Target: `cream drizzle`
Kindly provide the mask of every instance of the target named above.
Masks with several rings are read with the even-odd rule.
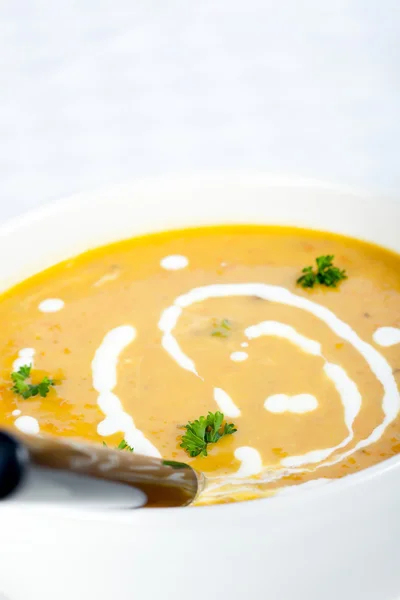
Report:
[[[119,278],[120,276],[120,269],[115,269],[110,272],[104,275],[93,284],[94,287],[99,287],[103,285],[108,282],[113,281]]]
[[[38,434],[40,430],[39,423],[37,419],[31,416],[20,416],[15,420],[14,424],[17,429],[24,433],[34,435]]]
[[[179,270],[184,268],[188,266],[189,262],[188,258],[184,256],[180,255],[171,255],[163,258],[160,262],[161,267],[167,270]]]
[[[327,376],[332,380],[341,396],[344,408],[346,426],[350,430],[348,435],[337,447],[313,451],[301,456],[288,457],[282,460],[282,466],[291,468],[281,469],[273,474],[266,472],[266,480],[278,479],[294,471],[299,471],[298,467],[305,464],[320,462],[317,468],[338,462],[358,449],[366,446],[378,440],[386,428],[396,417],[400,408],[400,396],[390,365],[382,355],[369,344],[363,341],[349,325],[341,320],[330,310],[306,298],[297,295],[282,287],[261,283],[238,283],[234,284],[216,284],[195,288],[177,298],[173,305],[163,311],[159,323],[159,328],[163,332],[162,345],[179,366],[198,375],[194,362],[183,352],[172,332],[184,308],[211,298],[218,298],[236,296],[257,296],[268,301],[275,302],[305,310],[320,319],[337,335],[351,344],[363,357],[376,377],[382,384],[384,391],[382,403],[384,418],[368,437],[362,440],[351,450],[335,457],[329,464],[322,461],[338,449],[348,444],[353,437],[352,424],[361,407],[361,396],[356,385],[348,376],[343,368],[328,362],[323,357],[320,343],[300,335],[292,326],[272,321],[267,321],[247,329],[248,338],[252,339],[261,335],[273,335],[287,339],[308,353],[321,356],[325,360],[324,370]],[[225,478],[221,485],[236,478],[240,470],[232,477]]]
[[[343,404],[345,416],[345,421],[348,431],[348,436],[340,443],[333,447],[311,451],[302,455],[288,457],[282,460],[281,464],[286,467],[297,467],[310,463],[317,463],[322,461],[339,449],[347,445],[354,438],[353,425],[354,421],[361,408],[362,400],[361,395],[356,385],[348,376],[343,368],[332,363],[328,363],[323,356],[321,346],[319,343],[300,334],[292,327],[275,321],[265,321],[245,329],[245,335],[250,339],[258,338],[263,335],[274,336],[286,339],[294,344],[304,351],[313,355],[322,357],[325,362],[323,369],[328,377],[332,380],[341,398]]]
[[[381,327],[374,332],[373,337],[374,342],[383,347],[389,347],[400,343],[400,329],[393,327]]]
[[[280,414],[285,412],[289,412],[297,414],[301,414],[315,410],[318,406],[318,402],[314,395],[308,394],[300,394],[292,396],[284,394],[275,394],[270,396],[265,400],[264,405],[265,409],[275,414]]]
[[[241,362],[245,361],[248,357],[248,353],[246,352],[241,351],[237,351],[232,353],[231,353],[230,357],[232,361],[237,362]]]
[[[253,476],[258,474],[262,471],[263,467],[262,459],[260,454],[255,448],[248,446],[242,446],[244,447],[239,447],[235,450],[234,455],[237,460],[241,461],[241,465],[235,475],[236,478],[245,478]]]
[[[13,363],[13,371],[15,372],[19,370],[23,366],[28,366],[33,367],[34,361],[35,349],[31,348],[22,348],[18,353],[18,357]]]
[[[226,417],[235,418],[241,416],[241,411],[235,404],[231,398],[223,389],[219,388],[214,388],[214,399],[218,406],[221,412],[223,412]]]
[[[98,393],[98,404],[106,418],[98,424],[97,430],[99,435],[108,436],[118,432],[123,432],[124,438],[130,446],[133,446],[138,453],[156,457],[162,457],[156,447],[136,428],[132,417],[125,412],[119,399],[113,392],[117,382],[117,369],[119,356],[122,352],[136,337],[136,329],[130,325],[124,325],[113,329],[108,332],[96,352],[92,362],[92,370],[93,386]]]
[[[251,326],[246,329],[245,332],[246,337],[251,340],[263,336],[273,336],[285,339],[291,342],[307,353],[317,356],[322,356],[321,346],[320,343],[310,339],[300,334],[291,326],[274,321],[265,321],[255,325]]]
[[[52,313],[60,311],[64,306],[64,304],[65,304],[63,300],[58,298],[49,298],[42,301],[41,301],[38,307],[39,311],[43,312],[44,313]]]

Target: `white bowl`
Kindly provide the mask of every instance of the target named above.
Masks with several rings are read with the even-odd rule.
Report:
[[[196,600],[207,598],[289,600],[392,600],[400,594],[400,459],[393,458],[362,472],[328,484],[269,499],[223,506],[176,509],[83,512],[76,509],[53,510],[50,505],[38,507],[6,502],[0,505],[0,592],[9,600],[108,600],[119,597],[146,600],[185,598]],[[141,181],[99,193],[74,196],[41,209],[7,225],[0,230],[0,279],[3,289],[41,269],[94,246],[146,232],[193,225],[223,223],[265,223],[299,225],[337,232],[366,239],[400,252],[400,202],[374,199],[347,189],[311,181],[252,174],[227,175]]]

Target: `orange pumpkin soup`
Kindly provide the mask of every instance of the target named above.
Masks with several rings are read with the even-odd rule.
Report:
[[[95,249],[32,277],[0,296],[2,339],[0,346],[0,425],[38,435],[45,433],[117,446],[123,439],[134,451],[188,462],[206,474],[210,483],[199,503],[223,502],[265,496],[284,488],[313,481],[320,483],[358,471],[400,452],[399,390],[400,372],[400,257],[374,245],[331,234],[282,227],[228,226],[193,229],[150,235]],[[187,424],[219,410],[224,416],[219,438],[212,443],[187,439]],[[223,431],[232,424],[236,431]],[[315,262],[324,256],[325,264]]]

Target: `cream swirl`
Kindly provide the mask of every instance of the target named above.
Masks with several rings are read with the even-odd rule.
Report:
[[[331,461],[326,460],[339,449],[348,446],[354,437],[353,423],[361,408],[362,400],[356,384],[350,378],[342,367],[329,362],[323,357],[321,344],[302,335],[289,325],[273,321],[264,321],[246,329],[245,334],[249,341],[263,335],[271,335],[286,339],[306,352],[316,356],[321,356],[324,361],[323,371],[333,382],[341,398],[344,409],[344,417],[348,433],[345,439],[335,447],[315,450],[302,455],[285,457],[281,462],[282,467],[271,472],[264,465],[265,477],[261,480],[268,481],[281,478],[290,472],[308,470],[307,465],[313,464],[313,469],[339,462],[357,450],[375,442],[381,437],[389,424],[397,417],[400,407],[400,396],[391,366],[387,361],[373,346],[362,340],[351,327],[340,319],[329,309],[301,296],[296,295],[283,287],[261,283],[235,283],[233,284],[214,284],[195,288],[175,299],[174,303],[163,311],[158,325],[162,333],[162,346],[179,366],[202,378],[197,371],[195,363],[181,348],[173,332],[184,309],[194,304],[213,298],[248,296],[256,296],[269,301],[294,307],[310,313],[322,321],[338,336],[349,343],[359,352],[382,385],[384,392],[382,400],[383,420],[373,430],[368,437],[361,440],[350,449],[333,457]],[[214,397],[222,410],[223,405],[229,408],[228,417],[234,412],[240,417],[240,410],[223,390],[214,387]],[[239,468],[238,472],[231,476],[225,478],[221,485],[228,481],[239,480],[244,469]]]

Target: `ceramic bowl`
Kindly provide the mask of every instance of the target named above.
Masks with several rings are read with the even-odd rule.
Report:
[[[50,502],[38,506],[8,502],[0,504],[0,592],[9,600],[108,600],[118,598],[204,600],[210,598],[229,600],[265,598],[271,600],[394,600],[400,593],[400,460],[396,457],[371,468],[320,487],[301,489],[269,499],[226,505],[180,509],[104,510],[55,509]],[[141,181],[98,193],[78,195],[46,206],[0,228],[0,282],[3,289],[44,268],[92,247],[139,234],[194,225],[244,223],[297,225],[336,232],[368,240],[400,252],[400,203],[313,181],[253,174],[175,178]]]

